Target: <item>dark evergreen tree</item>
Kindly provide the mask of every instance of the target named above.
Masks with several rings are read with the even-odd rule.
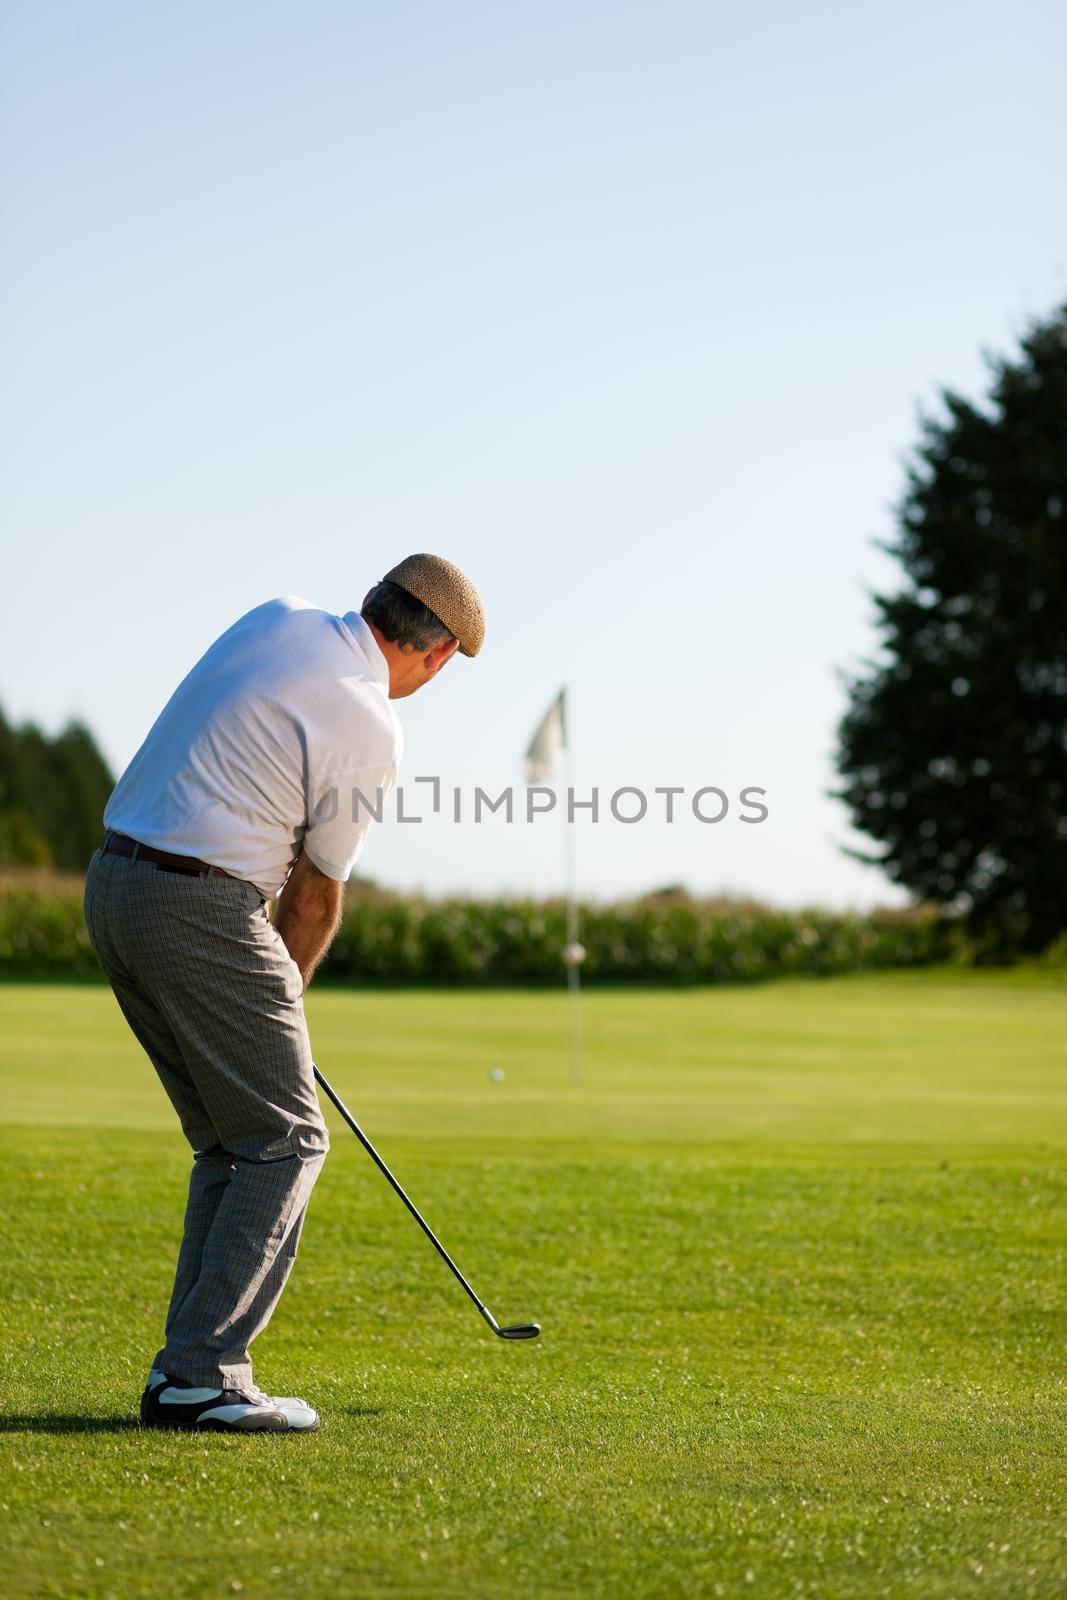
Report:
[[[102,814],[114,780],[88,729],[74,721],[53,739],[31,724],[13,728],[0,713],[0,865],[49,865],[76,870],[85,868],[102,834]]]
[[[1016,358],[992,360],[989,400],[977,406],[946,390],[942,418],[925,418],[898,516],[899,536],[885,547],[901,561],[906,580],[900,594],[876,597],[884,653],[849,683],[850,706],[839,730],[838,766],[854,825],[878,842],[876,851],[856,853],[920,896],[965,910],[983,953],[992,958],[1045,947],[1067,924],[1067,313],[1066,306],[1027,334]]]

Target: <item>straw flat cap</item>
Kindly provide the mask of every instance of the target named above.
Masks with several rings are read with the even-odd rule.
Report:
[[[474,586],[458,567],[444,558],[431,554],[421,553],[408,556],[385,575],[384,579],[402,588],[429,608],[457,639],[460,652],[469,657],[475,657],[483,646],[485,627],[483,606]]]

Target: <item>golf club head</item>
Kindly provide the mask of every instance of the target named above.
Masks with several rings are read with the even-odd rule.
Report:
[[[541,1331],[540,1325],[534,1323],[497,1327],[496,1331],[500,1337],[510,1340],[524,1340],[537,1338]]]

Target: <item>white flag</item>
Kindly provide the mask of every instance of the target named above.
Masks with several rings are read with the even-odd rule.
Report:
[[[544,783],[552,780],[556,775],[560,754],[567,745],[566,718],[566,690],[562,689],[552,702],[535,731],[526,751],[523,763],[523,775],[527,783]]]

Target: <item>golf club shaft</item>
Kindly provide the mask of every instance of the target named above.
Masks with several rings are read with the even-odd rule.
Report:
[[[316,1066],[313,1067],[315,1078],[332,1103],[391,1186],[489,1325],[496,1331],[497,1325],[495,1321],[429,1226],[361,1129],[339,1096]]]

